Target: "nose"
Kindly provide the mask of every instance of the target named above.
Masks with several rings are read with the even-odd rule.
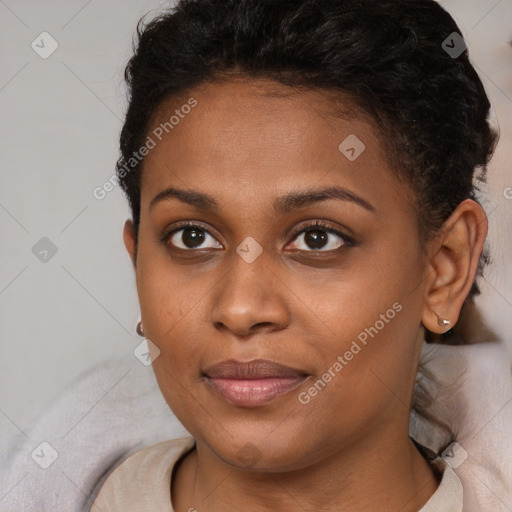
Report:
[[[239,337],[247,337],[256,333],[278,331],[283,329],[289,324],[290,314],[285,298],[287,288],[278,275],[278,269],[273,268],[264,251],[255,261],[248,263],[234,251],[230,263],[230,268],[215,288],[212,295],[212,303],[210,319],[216,329],[232,333]]]

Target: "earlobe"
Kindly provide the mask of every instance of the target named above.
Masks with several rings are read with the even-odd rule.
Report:
[[[487,232],[487,219],[483,210],[477,202],[468,199],[460,203],[443,225],[440,231],[440,235],[431,243],[432,253],[430,257],[429,274],[425,291],[425,305],[422,317],[422,323],[430,332],[443,333],[452,328],[458,320],[463,303],[469,293],[477,272],[479,259],[483,249]]]
[[[134,225],[132,220],[128,219],[124,224],[123,235],[124,244],[129,254],[133,265],[135,269],[136,266],[136,245]]]

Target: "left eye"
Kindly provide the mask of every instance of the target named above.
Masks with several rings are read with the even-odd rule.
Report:
[[[326,252],[337,249],[348,243],[349,241],[344,235],[331,228],[324,227],[320,225],[315,225],[301,230],[293,240],[300,240],[302,237],[302,242],[298,245],[295,243],[294,249],[303,250],[307,252],[322,250],[322,252]],[[329,240],[336,237],[339,240]]]

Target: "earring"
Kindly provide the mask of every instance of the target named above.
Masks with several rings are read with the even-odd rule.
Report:
[[[439,315],[435,314],[438,316],[438,325],[443,326],[441,327],[446,327],[450,325],[450,320],[440,318]]]
[[[137,323],[136,330],[137,334],[143,337],[145,337],[145,334],[143,328],[142,321],[140,321]]]

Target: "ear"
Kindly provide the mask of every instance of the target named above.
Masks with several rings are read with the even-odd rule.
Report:
[[[460,203],[441,228],[440,233],[429,245],[429,266],[425,289],[425,304],[421,320],[426,329],[435,333],[444,333],[455,325],[458,320],[463,303],[467,296],[474,281],[478,267],[479,260],[486,238],[488,226],[487,218],[481,206],[470,198]],[[442,325],[438,324],[440,319],[448,320],[450,324]]]
[[[132,220],[128,219],[124,224],[123,235],[124,244],[129,254],[133,265],[135,269],[136,263],[137,243],[136,242],[134,225]]]

